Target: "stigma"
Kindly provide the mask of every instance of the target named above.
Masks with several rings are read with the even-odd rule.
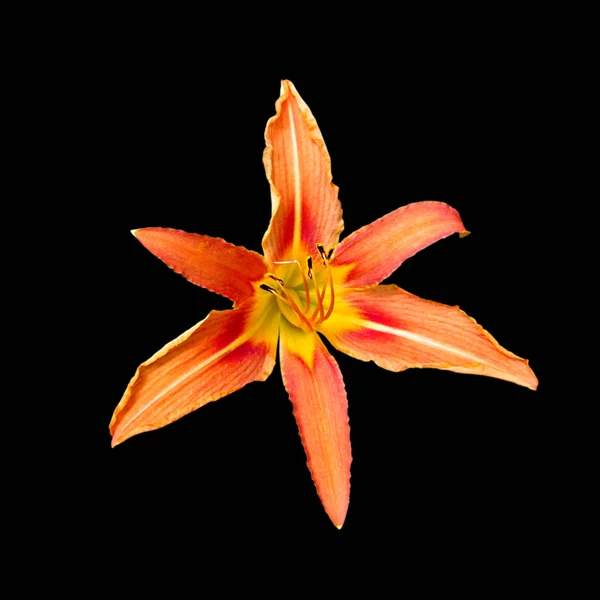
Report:
[[[312,332],[321,324],[331,317],[335,303],[335,295],[333,278],[330,264],[334,253],[334,247],[326,251],[322,244],[317,243],[316,248],[320,257],[315,264],[312,257],[308,256],[303,264],[297,260],[278,261],[273,263],[276,268],[286,265],[292,267],[288,272],[287,280],[273,273],[267,273],[265,277],[266,281],[259,285],[260,289],[276,296],[281,305],[282,312],[290,322],[305,331]],[[301,277],[299,281],[297,276],[299,271]]]

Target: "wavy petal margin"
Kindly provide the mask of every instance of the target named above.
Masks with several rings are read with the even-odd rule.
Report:
[[[287,260],[310,254],[315,258],[319,255],[314,245],[321,242],[327,249],[335,245],[343,228],[342,211],[338,196],[338,187],[332,183],[331,162],[322,135],[311,112],[291,82],[284,80],[281,84],[280,96],[276,103],[276,113],[267,123],[265,134],[266,146],[263,157],[267,178],[270,184],[272,204],[272,217],[262,242],[266,258],[271,261]]]
[[[114,412],[110,425],[113,447],[134,435],[162,427],[208,403],[234,392],[252,381],[264,381],[271,373],[275,363],[279,317],[275,301],[268,296],[250,299],[237,309],[211,312],[205,319],[168,344],[140,366]]]
[[[262,256],[243,247],[233,245],[221,239],[167,228],[143,228],[132,231],[133,235],[151,252],[178,273],[193,283],[229,298],[237,305],[253,295],[256,288],[254,284],[262,278],[268,269]]]
[[[345,388],[341,373],[337,364],[317,335],[304,332],[290,325],[282,319],[281,328],[280,354],[282,377],[294,408],[294,413],[307,458],[307,463],[320,498],[326,512],[336,527],[341,528],[345,519],[349,503],[351,452],[347,402]]]
[[[393,371],[400,371],[413,367],[427,367],[452,370],[456,372],[483,375],[506,380],[536,390],[538,382],[527,361],[506,350],[486,331],[460,309],[419,298],[393,285],[380,286],[358,289],[345,289],[339,301],[340,307],[335,316],[323,324],[320,329],[337,349],[351,356],[364,361],[372,360],[381,367]]]
[[[463,236],[468,234],[457,211],[443,202],[424,201],[403,206],[354,232],[340,243],[337,249],[334,262],[335,266],[350,267],[346,276],[345,285],[352,287],[366,286],[378,283],[390,275],[407,259],[433,243],[454,233],[459,233]]]

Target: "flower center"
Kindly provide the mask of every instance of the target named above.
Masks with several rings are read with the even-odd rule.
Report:
[[[273,263],[277,269],[282,269],[282,278],[270,272],[265,275],[270,282],[259,285],[261,289],[276,296],[283,314],[291,323],[306,331],[313,331],[331,316],[335,302],[335,296],[333,280],[330,264],[333,255],[334,247],[326,253],[322,244],[317,242],[316,246],[321,259],[322,265],[318,264],[313,265],[312,256],[307,256],[305,263],[305,267],[297,260],[278,261]]]

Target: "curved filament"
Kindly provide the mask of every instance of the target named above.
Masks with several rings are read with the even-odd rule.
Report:
[[[286,265],[295,264],[300,270],[305,293],[304,310],[300,308],[294,299],[285,288],[285,281],[270,272],[265,275],[277,283],[280,289],[276,290],[265,284],[259,286],[264,290],[277,295],[298,317],[300,322],[310,331],[331,317],[335,303],[335,295],[332,271],[329,264],[334,251],[332,247],[327,253],[321,243],[316,245],[326,271],[325,279],[321,290],[314,274],[312,257],[307,257],[307,270],[308,278],[298,260],[275,261],[274,265]],[[309,279],[313,282],[316,301],[314,311],[309,315],[311,303]],[[326,312],[324,304],[328,286],[330,290],[330,301]]]

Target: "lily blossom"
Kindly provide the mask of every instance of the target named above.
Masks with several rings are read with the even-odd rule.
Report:
[[[346,392],[340,369],[318,334],[325,336],[337,350],[392,371],[427,367],[490,376],[535,389],[538,381],[526,361],[500,346],[493,337],[460,309],[419,298],[393,285],[378,285],[410,257],[431,244],[454,233],[468,234],[457,211],[442,202],[424,201],[401,207],[339,241],[343,224],[337,186],[333,185],[329,155],[314,117],[291,82],[283,80],[275,114],[267,123],[263,159],[271,191],[272,217],[262,243],[265,256],[211,237],[170,229],[149,227],[132,232],[150,252],[195,284],[232,299],[233,309],[214,312],[164,347],[139,367],[113,414],[110,426],[114,446],[137,434],[165,426],[201,406],[225,396],[254,381],[264,381],[275,367],[277,342],[283,382],[291,400],[311,475],[327,515],[339,529],[345,521],[349,501],[351,452]]]

